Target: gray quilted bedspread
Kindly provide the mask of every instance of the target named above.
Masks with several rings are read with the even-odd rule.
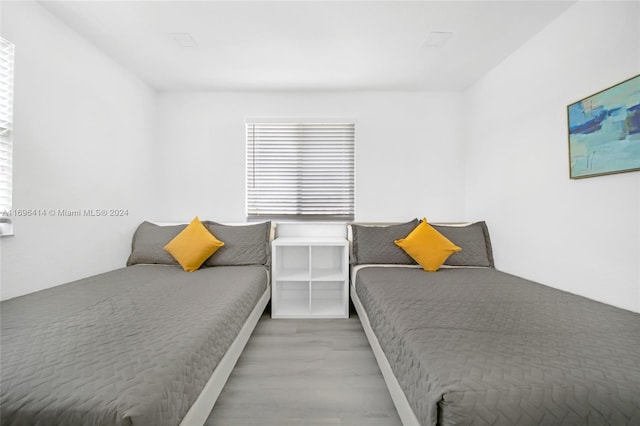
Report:
[[[1,318],[1,376],[0,413],[2,425],[177,425],[189,409],[257,302],[268,287],[267,273],[263,266],[239,266],[206,268],[190,273],[183,272],[179,266],[153,265],[136,265],[2,302],[0,306]]]
[[[444,269],[434,273],[414,269],[370,267],[360,270],[356,277],[356,292],[367,313],[372,327],[409,402],[421,425],[640,425],[640,315],[557,290],[492,269]]]

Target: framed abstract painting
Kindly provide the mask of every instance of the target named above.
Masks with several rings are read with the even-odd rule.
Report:
[[[568,114],[570,178],[575,179],[635,171],[640,170],[640,75],[638,75],[567,106]]]

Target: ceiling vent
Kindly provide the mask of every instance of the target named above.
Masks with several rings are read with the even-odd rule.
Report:
[[[429,33],[423,46],[430,47],[443,47],[451,38],[453,34],[452,32],[434,31]]]
[[[188,33],[168,33],[168,36],[179,46],[184,48],[188,48],[197,47],[197,44],[193,37]]]

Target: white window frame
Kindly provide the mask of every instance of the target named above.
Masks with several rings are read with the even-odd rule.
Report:
[[[15,45],[2,37],[0,37],[0,235],[12,235],[12,228],[11,219],[13,180],[13,142],[12,138],[13,122],[13,89]]]
[[[246,212],[248,220],[284,219],[289,220],[331,220],[352,221],[355,215],[355,123],[351,121],[278,119],[272,120],[248,119],[246,123]]]

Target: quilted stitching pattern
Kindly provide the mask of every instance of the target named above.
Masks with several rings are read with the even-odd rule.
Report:
[[[145,221],[139,225],[132,239],[132,251],[127,262],[127,266],[139,264],[155,264],[178,265],[177,260],[170,254],[163,247],[185,229],[186,225],[161,226]]]
[[[224,225],[213,222],[203,222],[212,233],[219,239],[225,243],[213,256],[206,260],[205,265],[210,266],[239,265],[259,264],[263,265],[269,263],[269,236],[271,223],[267,222],[251,225],[234,226]]]
[[[383,226],[367,226],[352,224],[353,240],[353,250],[351,263],[356,264],[417,264],[413,259],[394,243],[395,240],[405,238],[419,223],[418,218],[406,223],[397,225]]]
[[[1,303],[2,327],[1,343],[2,367],[0,406],[3,425],[175,425],[179,422],[193,402],[267,286],[265,267],[251,266],[208,268],[186,274],[178,266],[138,265],[113,271]]]
[[[552,424],[575,425],[640,425],[640,315],[576,296],[491,269],[446,269],[436,273],[404,268],[368,268],[357,272],[357,292],[368,314],[373,329],[415,413],[423,425],[531,425]]]
[[[489,235],[485,222],[478,222],[470,225],[461,227],[453,226],[431,225],[438,231],[455,244],[463,249],[462,251],[452,254],[444,263],[445,265],[456,266],[472,266],[493,267],[494,263]]]

